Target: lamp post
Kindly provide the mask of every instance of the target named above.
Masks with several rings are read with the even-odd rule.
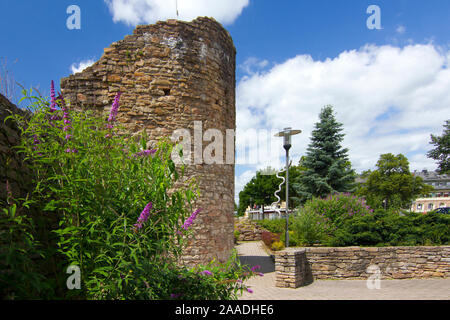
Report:
[[[275,137],[284,137],[283,146],[286,151],[286,212],[286,228],[285,241],[286,247],[289,247],[289,232],[288,228],[289,218],[289,150],[291,147],[291,136],[294,135],[301,133],[301,130],[291,130],[293,129],[289,127],[287,128],[286,128],[282,131],[276,134]]]

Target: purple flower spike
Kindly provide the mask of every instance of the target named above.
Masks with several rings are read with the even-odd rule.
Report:
[[[50,112],[52,112],[52,113],[56,111],[56,98],[54,86],[54,82],[52,79],[51,84],[51,101]]]
[[[205,270],[200,273],[203,275],[210,275],[208,276],[212,275],[212,271],[211,273],[209,270]]]
[[[135,154],[134,157],[139,157],[152,155],[156,153],[158,151],[155,149],[151,149],[153,150],[144,150]]]
[[[141,229],[143,224],[144,223],[148,220],[150,213],[151,208],[152,210],[152,202],[149,202],[141,213],[138,219],[136,224],[134,225],[137,229]]]
[[[118,92],[114,100],[110,113],[108,120],[108,122],[115,122],[119,107],[119,103],[120,97],[122,93],[120,92]]]
[[[197,210],[193,212],[191,216],[186,220],[182,227],[184,230],[188,230],[191,225],[192,225],[194,220],[196,219],[197,215],[201,210],[202,209],[197,209]]]
[[[254,272],[259,269],[261,269],[261,266],[259,265],[257,265],[253,267],[252,266],[251,271]]]
[[[249,288],[247,288],[247,290],[249,293],[253,293],[253,290]]]

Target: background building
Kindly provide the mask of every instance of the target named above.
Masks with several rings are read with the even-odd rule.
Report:
[[[427,197],[419,198],[414,201],[411,206],[411,211],[416,212],[429,212],[438,208],[443,207],[450,207],[450,175],[446,174],[439,175],[438,173],[430,171],[424,170],[420,172],[416,171],[413,174],[422,178],[426,184],[431,185],[435,190]]]

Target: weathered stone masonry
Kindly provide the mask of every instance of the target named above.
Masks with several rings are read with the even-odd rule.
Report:
[[[450,246],[418,246],[416,247],[352,247],[332,248],[326,247],[290,248],[276,254],[276,286],[295,288],[309,283],[314,279],[362,279],[366,280],[378,270],[382,279],[398,279],[419,278],[450,277]]]
[[[62,91],[75,107],[86,106],[107,116],[117,91],[122,91],[118,119],[131,133],[139,133],[145,130],[153,142],[164,136],[170,137],[174,130],[182,128],[189,129],[193,138],[194,121],[202,121],[203,132],[210,128],[219,129],[225,138],[227,129],[235,129],[235,61],[236,51],[230,35],[218,22],[208,18],[199,18],[189,23],[176,20],[170,20],[152,25],[138,26],[132,34],[106,48],[100,60],[82,72],[61,80]],[[189,264],[208,262],[213,258],[223,261],[228,258],[233,246],[234,174],[234,164],[193,164],[187,168],[187,175],[196,177],[200,187],[201,197],[196,205],[202,210],[193,226],[196,235],[185,254],[184,261]],[[203,141],[204,146],[212,143]]]
[[[0,199],[2,202],[6,202],[7,195],[6,184],[8,180],[9,186],[9,190],[14,198],[24,198],[32,190],[31,179],[31,173],[30,171],[23,162],[23,156],[14,149],[20,142],[20,131],[14,121],[10,120],[5,121],[5,118],[13,114],[19,114],[24,116],[27,112],[18,108],[14,105],[2,95],[0,93]]]

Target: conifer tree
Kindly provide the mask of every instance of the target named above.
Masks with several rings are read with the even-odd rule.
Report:
[[[306,157],[303,158],[302,165],[306,170],[294,181],[293,186],[298,196],[297,200],[302,203],[313,197],[326,197],[329,193],[344,192],[351,192],[355,187],[354,183],[355,173],[351,168],[348,156],[348,150],[340,145],[344,138],[342,131],[343,125],[335,120],[332,106],[328,105],[323,107],[319,116],[320,121],[315,124],[315,128],[312,133],[311,141],[307,149]]]

